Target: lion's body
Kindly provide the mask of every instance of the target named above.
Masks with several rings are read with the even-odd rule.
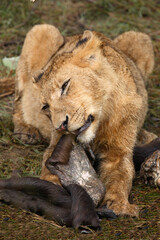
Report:
[[[14,116],[15,132],[22,133],[21,139],[25,141],[28,133],[38,136],[39,134],[50,142],[50,147],[45,151],[42,167],[42,178],[54,181],[54,177],[49,174],[45,167],[45,162],[53,150],[62,132],[56,131],[67,118],[68,130],[73,133],[84,125],[89,115],[93,116],[94,120],[90,126],[78,136],[79,141],[86,143],[91,143],[95,153],[100,157],[101,161],[99,174],[101,179],[106,185],[107,191],[104,199],[104,203],[118,214],[138,215],[137,206],[128,204],[128,196],[131,188],[134,171],[132,160],[132,156],[133,148],[136,142],[137,136],[143,124],[147,110],[147,93],[145,87],[145,82],[148,76],[152,71],[154,63],[153,51],[151,41],[147,35],[141,33],[129,32],[121,35],[113,41],[107,38],[102,34],[94,32],[85,31],[83,35],[68,37],[64,39],[55,27],[48,25],[37,25],[28,34],[26,38],[17,70],[16,85],[16,95]],[[32,142],[33,138],[26,140]]]

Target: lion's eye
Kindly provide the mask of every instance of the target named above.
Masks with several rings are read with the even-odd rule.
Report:
[[[49,106],[50,105],[46,104],[42,107],[42,110],[45,110],[49,108]]]
[[[68,86],[68,84],[70,81],[70,79],[65,82],[64,83],[61,88],[61,95],[63,95],[65,91],[67,86]]]

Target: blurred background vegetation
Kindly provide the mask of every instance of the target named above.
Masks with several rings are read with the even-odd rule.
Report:
[[[37,0],[33,1],[27,0],[0,0],[0,78],[7,77],[15,77],[15,71],[10,70],[3,66],[2,61],[3,57],[11,57],[20,55],[25,36],[28,31],[33,25],[45,23],[53,24],[60,30],[63,35],[71,35],[81,33],[87,29],[103,32],[108,37],[113,38],[126,31],[132,30],[145,32],[150,36],[153,42],[155,57],[155,67],[154,71],[150,77],[147,88],[149,93],[149,110],[145,124],[147,129],[156,133],[160,136],[160,0],[67,0]],[[159,214],[160,210],[159,201],[160,199],[158,190],[142,185],[137,178],[133,188],[134,201],[142,208],[140,219],[125,218],[123,217],[111,222],[104,220],[102,223],[102,231],[88,236],[83,236],[69,229],[59,228],[55,227],[49,222],[39,219],[32,214],[27,215],[25,211],[17,210],[13,208],[0,205],[0,239],[84,239],[160,239],[159,225],[160,221]],[[13,95],[0,99],[0,177],[5,177],[9,175],[13,169],[20,168],[25,175],[40,175],[42,155],[46,146],[41,143],[35,146],[26,145],[18,141],[13,135],[12,113],[13,105]]]

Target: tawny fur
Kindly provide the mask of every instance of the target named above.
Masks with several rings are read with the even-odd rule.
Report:
[[[6,78],[1,78],[0,81],[0,87],[1,85],[0,92],[0,98],[5,97],[3,96],[7,96],[13,93],[14,91],[15,86],[15,82],[14,78],[10,77],[4,77]]]
[[[138,209],[136,205],[129,204],[128,198],[132,185],[132,181],[134,174],[133,162],[132,160],[133,148],[136,143],[137,137],[143,125],[147,110],[147,93],[145,87],[145,83],[153,68],[154,62],[154,57],[153,50],[150,38],[145,34],[131,31],[123,34],[113,40],[109,39],[102,34],[96,32],[86,31],[81,35],[70,37],[64,39],[55,27],[48,25],[37,25],[28,33],[23,47],[17,71],[16,80],[16,94],[14,115],[13,117],[15,128],[15,132],[22,133],[30,133],[29,135],[20,133],[19,137],[24,141],[33,143],[41,136],[51,142],[44,155],[42,166],[42,179],[59,182],[57,177],[50,174],[45,167],[45,162],[51,155],[55,146],[62,133],[56,130],[68,116],[68,130],[73,133],[82,126],[84,125],[89,115],[94,115],[94,120],[88,129],[79,135],[79,141],[86,143],[90,142],[95,152],[101,158],[100,173],[100,177],[106,185],[106,194],[103,202],[108,207],[114,210],[116,214],[127,214],[133,216],[138,216]],[[68,84],[62,94],[62,85],[69,80]],[[45,110],[40,110],[48,103],[49,108]]]

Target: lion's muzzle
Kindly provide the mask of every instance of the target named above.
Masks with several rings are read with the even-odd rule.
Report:
[[[94,119],[93,115],[90,114],[87,119],[84,125],[79,128],[73,132],[71,133],[74,133],[76,136],[77,137],[89,127],[94,120]],[[68,124],[69,120],[68,116],[66,116],[66,120],[62,122],[62,124],[55,130],[62,131],[67,131],[69,132],[68,128]]]
[[[87,129],[91,124],[94,120],[94,119],[93,115],[90,114],[87,119],[84,125],[75,131],[75,135],[78,136],[79,135]]]
[[[64,131],[68,130],[68,120],[69,120],[68,116],[66,116],[66,120],[62,122],[62,124],[56,129],[59,131]]]

